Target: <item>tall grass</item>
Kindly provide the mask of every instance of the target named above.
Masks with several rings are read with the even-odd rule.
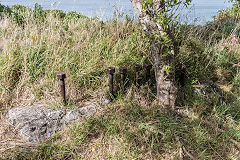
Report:
[[[0,32],[0,38],[3,45],[0,56],[0,63],[1,69],[0,84],[1,100],[6,104],[13,99],[15,99],[23,94],[26,88],[34,95],[34,101],[47,96],[58,97],[56,81],[56,72],[66,72],[67,76],[66,82],[67,86],[67,91],[69,99],[81,98],[85,95],[104,91],[107,85],[107,81],[106,68],[111,66],[115,67],[126,66],[131,71],[133,64],[147,61],[149,44],[144,34],[138,25],[134,22],[128,19],[120,22],[116,19],[104,23],[96,18],[89,18],[78,13],[74,12],[65,13],[58,10],[42,10],[41,6],[36,5],[34,10],[20,6],[13,6],[14,13],[13,16],[4,15],[1,19]]]
[[[12,147],[7,147],[11,144],[5,144],[0,158],[13,159],[144,159],[239,159],[240,124],[239,78],[240,44],[233,41],[231,34],[235,34],[239,38],[239,29],[240,24],[237,20],[236,14],[229,14],[232,10],[221,11],[214,21],[203,26],[181,25],[175,27],[175,37],[174,41],[176,52],[176,78],[179,83],[179,97],[177,103],[177,110],[166,113],[161,112],[161,106],[156,105],[155,94],[151,87],[144,85],[137,89],[129,84],[133,83],[132,66],[136,63],[142,64],[151,60],[150,55],[150,45],[147,37],[137,23],[128,19],[121,21],[115,18],[106,22],[100,21],[96,18],[89,18],[78,13],[74,12],[65,13],[58,10],[42,10],[40,6],[36,5],[34,10],[17,6],[12,8],[13,12],[3,15],[0,21],[0,65],[1,69],[0,76],[0,82],[1,104],[7,106],[30,104],[40,102],[58,106],[58,86],[56,82],[56,72],[63,71],[67,73],[66,83],[69,101],[73,102],[73,107],[78,107],[73,101],[77,99],[86,99],[90,97],[95,97],[107,90],[107,75],[104,70],[110,66],[118,67],[123,65],[129,69],[127,80],[128,84],[126,95],[121,95],[112,103],[105,107],[94,116],[82,118],[51,138],[34,147],[25,143]],[[200,83],[211,80],[222,89],[222,95],[213,92],[205,95],[196,93],[196,88],[200,88]],[[182,75],[184,74],[184,85],[180,84]],[[6,126],[3,133],[10,133]],[[1,114],[4,119],[6,114]],[[235,7],[234,12],[238,13]],[[187,69],[183,72],[183,67]],[[119,75],[117,70],[117,79]]]

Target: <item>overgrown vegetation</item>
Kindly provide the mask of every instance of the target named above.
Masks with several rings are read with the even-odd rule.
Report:
[[[0,56],[0,65],[2,68],[0,93],[2,93],[2,103],[7,103],[21,94],[24,94],[24,88],[28,88],[34,97],[33,101],[41,99],[46,99],[49,94],[54,97],[58,97],[56,86],[56,73],[60,71],[67,73],[67,85],[70,100],[79,99],[90,96],[91,90],[95,92],[104,90],[107,85],[107,76],[105,73],[107,67],[111,66],[116,67],[121,66],[125,66],[129,68],[136,63],[148,61],[146,53],[149,45],[142,31],[135,22],[127,20],[120,22],[116,19],[104,23],[96,18],[89,18],[78,13],[74,12],[65,13],[59,10],[42,10],[41,6],[36,5],[33,10],[25,7],[17,6],[12,7],[13,16],[6,15],[1,18],[1,42],[3,45],[2,52]],[[19,19],[15,17],[21,17],[21,23]]]
[[[213,21],[203,26],[180,25],[175,28],[175,35],[177,79],[179,83],[179,91],[178,110],[166,113],[161,111],[161,106],[156,105],[154,87],[143,85],[138,90],[133,84],[134,79],[132,66],[137,63],[142,64],[151,61],[149,54],[149,41],[138,24],[128,18],[122,21],[115,19],[103,22],[95,18],[90,18],[75,12],[65,13],[59,10],[44,10],[37,4],[33,10],[22,6],[14,6],[0,11],[5,13],[1,14],[0,27],[0,88],[2,108],[0,112],[3,124],[8,108],[20,105],[39,103],[44,103],[54,107],[61,107],[56,79],[56,72],[63,71],[67,73],[66,86],[70,105],[67,107],[80,107],[78,100],[95,98],[107,90],[107,75],[104,70],[110,66],[118,67],[123,66],[128,67],[127,92],[124,96],[120,92],[118,97],[95,116],[84,118],[66,128],[54,137],[34,147],[29,144],[24,143],[10,146],[10,142],[16,142],[16,137],[8,127],[0,127],[0,143],[2,144],[0,158],[5,159],[194,159],[239,159],[240,141],[240,105],[239,96],[240,72],[239,68],[240,54],[240,47],[239,42],[235,42],[231,35],[239,36],[240,24],[238,20],[239,6],[237,1],[233,8],[222,11],[215,17]],[[206,95],[195,92],[201,82],[211,81],[221,87],[222,94],[210,93]],[[9,144],[5,143],[7,138]]]

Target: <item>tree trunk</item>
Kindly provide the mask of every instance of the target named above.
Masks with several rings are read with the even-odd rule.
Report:
[[[162,36],[167,34],[167,31],[163,28],[155,21],[155,17],[148,12],[144,9],[142,8],[142,4],[143,0],[130,0],[137,14],[138,14],[139,20],[142,25],[144,29],[151,37],[156,37],[151,39],[151,44],[152,46],[151,53],[153,60],[154,64],[155,74],[157,89],[157,97],[160,105],[167,109],[174,109],[175,107],[175,102],[177,94],[177,89],[175,81],[175,73],[174,58],[174,54],[173,45],[171,41],[167,48],[160,45],[160,39],[155,36],[156,35]],[[162,7],[162,0],[152,0],[154,6],[156,10],[160,7]],[[171,72],[167,74],[166,66],[170,66],[171,68]],[[166,53],[166,50],[168,50],[169,53]],[[169,35],[168,37],[170,40]]]

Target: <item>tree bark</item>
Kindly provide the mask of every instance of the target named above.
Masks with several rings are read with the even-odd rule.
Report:
[[[173,44],[170,40],[170,43],[167,48],[160,45],[160,39],[155,36],[155,35],[164,36],[162,35],[167,35],[168,39],[171,40],[170,39],[166,29],[162,28],[156,21],[154,16],[145,9],[142,8],[142,6],[143,0],[130,0],[139,18],[139,20],[145,31],[148,34],[152,37],[151,40],[151,46],[152,44],[151,53],[154,64],[155,75],[157,88],[157,97],[160,105],[167,109],[174,109],[175,107],[175,102],[177,94],[177,88],[175,80],[175,76],[174,55]],[[153,4],[154,10],[162,9],[165,10],[165,8],[161,8],[163,3],[161,2],[164,0],[152,0]],[[166,65],[171,67],[171,72],[169,73],[166,72]],[[165,54],[167,49],[169,53]]]

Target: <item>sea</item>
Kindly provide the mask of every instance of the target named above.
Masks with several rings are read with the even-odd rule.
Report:
[[[92,17],[96,16],[103,20],[107,20],[115,16],[124,17],[126,14],[131,17],[136,18],[134,10],[129,0],[0,0],[0,4],[11,6],[15,4],[25,5],[26,6],[33,7],[35,3],[41,4],[44,9],[60,9],[66,11],[66,12],[71,11],[76,11],[88,16]],[[227,0],[193,0],[191,4],[188,8],[181,8],[175,13],[179,16],[179,20],[183,23],[205,23],[212,20],[213,16],[217,14],[218,10],[226,9],[233,5]]]

